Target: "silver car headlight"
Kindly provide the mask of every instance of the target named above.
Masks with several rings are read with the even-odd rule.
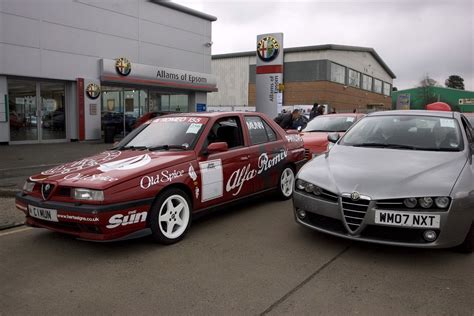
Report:
[[[102,201],[104,200],[104,192],[100,190],[94,190],[82,188],[76,188],[72,190],[72,195],[74,199],[79,200]]]
[[[448,197],[438,197],[436,198],[435,199],[435,203],[438,208],[447,208],[449,206],[450,202],[450,198]]]
[[[322,194],[322,189],[319,187],[313,184],[300,179],[297,179],[296,184],[296,188],[299,190],[305,191],[308,193],[313,193],[313,194],[318,196]]]
[[[34,188],[35,184],[35,182],[27,181],[24,183],[23,190],[27,192],[32,192]]]
[[[430,197],[423,197],[418,200],[419,203],[422,208],[430,208],[433,204],[433,199]]]

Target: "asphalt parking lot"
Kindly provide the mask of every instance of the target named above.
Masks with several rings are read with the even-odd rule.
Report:
[[[392,315],[474,315],[474,256],[459,254],[449,250],[422,250],[381,246],[351,242],[307,230],[295,223],[291,211],[291,201],[281,202],[269,197],[256,200],[204,216],[194,222],[189,233],[183,241],[171,246],[157,245],[149,238],[113,243],[95,243],[81,241],[49,231],[24,227],[0,231],[0,315],[51,314],[110,314],[211,315],[215,314],[236,315],[272,314],[301,315],[329,314]]]

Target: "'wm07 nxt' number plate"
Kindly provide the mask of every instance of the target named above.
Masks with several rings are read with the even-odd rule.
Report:
[[[436,215],[424,213],[413,213],[405,212],[389,211],[385,211],[377,210],[375,214],[375,224],[394,226],[399,226],[419,228],[440,228],[440,215]]]

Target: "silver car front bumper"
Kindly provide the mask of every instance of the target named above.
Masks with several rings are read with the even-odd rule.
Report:
[[[467,203],[461,199],[452,201],[450,210],[442,212],[429,212],[430,215],[440,215],[440,227],[434,230],[438,233],[438,238],[432,242],[428,242],[423,239],[423,232],[428,229],[419,228],[386,226],[375,223],[375,213],[377,209],[375,201],[371,201],[368,206],[367,210],[359,229],[354,233],[347,228],[347,224],[343,214],[341,198],[337,201],[330,201],[318,198],[312,194],[295,190],[293,197],[293,203],[296,222],[307,227],[321,232],[348,239],[388,245],[427,248],[445,248],[457,246],[463,242],[473,221],[474,215],[474,211],[464,207]],[[298,216],[298,210],[304,210],[307,216],[303,219]]]

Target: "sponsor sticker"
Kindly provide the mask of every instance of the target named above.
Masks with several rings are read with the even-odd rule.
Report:
[[[159,117],[161,118],[157,118],[152,122],[159,123],[173,122],[190,123],[206,123],[204,122],[208,119],[196,117]]]
[[[57,214],[57,218],[63,220],[69,220],[81,222],[99,222],[99,218],[97,217],[87,217],[74,215],[64,214]]]
[[[68,174],[62,179],[67,180],[77,180],[95,182],[113,182],[118,180],[118,178],[112,177],[105,175],[101,174],[87,175],[83,175],[80,173],[76,173],[72,174]]]
[[[129,170],[139,168],[144,166],[151,162],[151,157],[147,154],[137,156],[133,157],[119,160],[107,163],[100,165],[97,169],[104,172],[115,170]]]
[[[174,180],[183,176],[185,172],[184,170],[175,170],[171,171],[165,170],[160,173],[156,175],[152,176],[145,176],[141,178],[140,183],[140,187],[145,190],[146,190],[155,185],[162,183],[168,183],[174,181]]]
[[[262,122],[260,121],[247,121],[246,123],[249,130],[264,130],[265,128]]]
[[[126,226],[131,224],[135,224],[143,222],[145,222],[147,217],[147,213],[146,211],[138,213],[136,210],[130,212],[126,215],[120,214],[116,214],[112,216],[109,220],[107,225],[106,228],[111,229],[118,228],[116,227],[122,226]]]

